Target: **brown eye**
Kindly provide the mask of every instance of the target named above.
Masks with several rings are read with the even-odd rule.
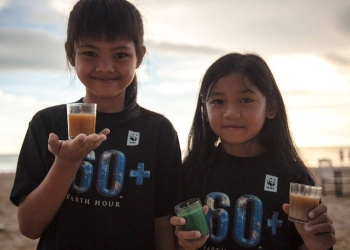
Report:
[[[90,51],[87,51],[82,53],[85,55],[90,56],[95,56],[96,54],[95,53]]]
[[[214,104],[221,104],[224,102],[222,100],[218,99],[214,100],[211,102]]]
[[[118,53],[114,56],[117,58],[125,58],[127,55],[124,53]]]
[[[253,101],[253,100],[249,98],[244,98],[246,99],[242,99],[241,102],[244,103],[249,103]]]

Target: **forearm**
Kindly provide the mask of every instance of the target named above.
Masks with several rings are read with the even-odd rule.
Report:
[[[77,163],[70,163],[73,165],[68,166],[58,160],[56,160],[45,178],[41,184],[20,202],[18,209],[18,220],[20,232],[26,237],[34,239],[40,237],[41,235],[52,221],[60,207],[74,178],[78,168]]]

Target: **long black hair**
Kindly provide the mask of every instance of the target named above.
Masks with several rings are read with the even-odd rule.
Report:
[[[205,171],[210,168],[214,161],[218,151],[216,144],[219,138],[211,129],[205,115],[205,105],[209,93],[214,85],[223,77],[234,73],[238,73],[247,78],[254,84],[266,99],[267,103],[267,107],[274,107],[276,110],[276,116],[272,119],[266,119],[262,129],[259,134],[259,141],[266,149],[268,154],[281,160],[284,165],[288,166],[295,165],[299,165],[309,172],[299,155],[289,130],[287,115],[283,100],[273,75],[267,64],[261,57],[256,54],[249,54],[230,53],[220,58],[211,65],[207,70],[202,80],[198,97],[197,104],[193,121],[188,137],[187,155],[185,156],[183,164],[183,175],[186,188],[184,191],[190,193],[186,196],[198,195],[201,180]]]
[[[118,39],[125,40],[130,40],[134,42],[137,59],[142,60],[142,52],[144,44],[144,31],[142,17],[140,13],[135,6],[125,0],[80,0],[75,5],[70,13],[67,30],[66,51],[67,59],[73,61],[75,57],[75,47],[81,40],[86,39],[100,40],[103,39],[108,42],[112,42]],[[125,105],[126,109],[133,108],[136,104],[137,92],[138,84],[136,74],[131,84],[127,87],[125,97]]]

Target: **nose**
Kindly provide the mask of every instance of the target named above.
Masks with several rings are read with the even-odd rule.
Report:
[[[96,70],[97,72],[112,73],[115,71],[115,67],[113,61],[109,59],[104,58],[100,60],[99,60],[96,65]]]
[[[228,105],[224,113],[224,118],[228,119],[232,119],[239,118],[241,117],[241,113],[239,107],[235,106],[237,105]]]

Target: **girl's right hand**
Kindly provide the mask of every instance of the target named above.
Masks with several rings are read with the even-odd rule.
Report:
[[[100,145],[104,141],[107,139],[107,136],[110,132],[110,130],[105,128],[98,134],[92,134],[87,136],[84,134],[80,134],[72,140],[63,141],[65,140],[60,140],[56,134],[52,133],[49,134],[48,145],[48,150],[56,156],[56,160],[59,159],[60,161],[72,163],[78,163],[78,166],[85,156]]]
[[[186,231],[182,230],[182,227],[186,222],[184,218],[176,216],[172,216],[174,217],[171,217],[170,222],[174,227],[175,225],[175,235],[177,236],[178,240],[178,245],[180,246],[179,250],[190,250],[197,249],[203,246],[209,237],[209,235],[200,239],[199,240],[200,235],[200,231]],[[203,211],[205,215],[207,214],[209,209],[208,206],[203,206]]]

